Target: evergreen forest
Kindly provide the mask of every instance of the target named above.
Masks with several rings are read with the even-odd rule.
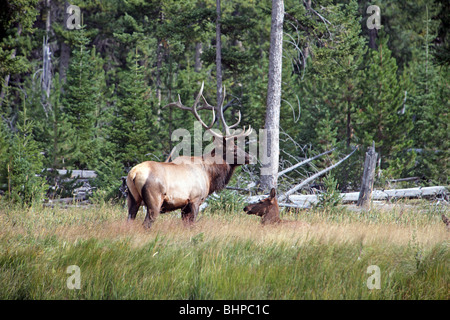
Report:
[[[205,82],[203,94],[209,103],[217,104],[216,87],[217,82],[216,53],[217,1],[220,5],[221,80],[226,89],[225,116],[229,123],[234,123],[239,112],[242,116],[240,127],[264,128],[266,115],[272,3],[268,0],[107,0],[2,0],[0,18],[0,200],[25,205],[53,198],[70,196],[77,185],[59,174],[57,170],[94,170],[97,176],[92,182],[95,197],[107,200],[119,198],[122,179],[133,166],[146,160],[165,161],[177,142],[172,140],[172,133],[180,127],[195,132],[194,117],[186,110],[162,107],[178,99],[191,106],[201,86]],[[394,1],[332,0],[284,0],[284,8],[280,122],[280,171],[296,163],[329,150],[334,152],[278,180],[279,188],[284,190],[334,163],[359,145],[358,151],[331,173],[340,191],[359,190],[366,149],[374,143],[380,157],[377,167],[376,185],[385,188],[391,180],[414,177],[413,184],[422,186],[449,185],[449,151],[450,43],[449,32],[450,2],[445,0]],[[260,166],[256,164],[241,167],[229,185],[246,189],[258,183]],[[379,7],[379,27],[373,27],[373,13],[367,10],[372,4]],[[211,117],[204,109],[202,115],[206,120]]]

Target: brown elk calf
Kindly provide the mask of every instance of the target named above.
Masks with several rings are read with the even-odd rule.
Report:
[[[308,226],[309,224],[302,222],[298,221],[294,221],[282,220],[280,217],[279,205],[277,200],[275,188],[272,188],[269,197],[265,199],[261,200],[257,203],[248,205],[243,209],[246,213],[250,215],[254,214],[262,218],[260,222],[264,225],[271,224],[287,223],[295,225],[304,226]]]
[[[243,209],[246,213],[250,215],[254,214],[262,218],[261,222],[262,224],[275,223],[280,223],[281,221],[279,214],[279,209],[278,202],[276,196],[276,192],[275,188],[272,188],[269,197],[263,200],[261,200],[257,203],[248,205]]]
[[[450,231],[450,219],[443,214],[442,215],[441,217],[443,221],[446,226],[448,231]]]

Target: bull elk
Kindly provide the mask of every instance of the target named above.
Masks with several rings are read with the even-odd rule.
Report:
[[[269,197],[260,201],[256,203],[247,205],[243,210],[250,215],[256,215],[261,217],[261,223],[264,225],[273,224],[288,223],[295,226],[308,226],[308,224],[303,222],[297,221],[293,221],[283,220],[280,218],[280,214],[278,202],[275,188],[272,188]]]
[[[225,131],[225,135],[214,132],[211,129],[215,121],[215,107],[208,104],[202,93],[204,84],[203,83],[192,107],[187,107],[182,104],[180,97],[177,102],[170,103],[164,107],[175,107],[190,111],[206,130],[214,136],[214,147],[211,151],[200,156],[181,156],[170,162],[161,162],[147,161],[139,164],[132,168],[128,174],[126,182],[129,190],[127,199],[128,209],[128,220],[134,220],[139,208],[143,204],[148,208],[144,221],[144,227],[150,228],[159,214],[181,209],[182,220],[188,224],[194,222],[200,206],[211,193],[221,190],[226,186],[237,167],[241,165],[250,163],[250,155],[236,145],[232,139],[248,136],[252,131],[251,127],[246,131],[245,129],[237,133],[231,134],[231,130],[239,124],[241,117],[239,113],[237,122],[231,126],[227,125],[223,116],[223,105],[225,98],[225,91],[221,100],[218,104],[219,118]],[[213,121],[208,127],[198,114],[198,110],[211,110],[213,114]],[[201,97],[205,103],[198,108]]]

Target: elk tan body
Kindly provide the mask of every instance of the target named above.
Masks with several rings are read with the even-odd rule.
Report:
[[[194,162],[187,157],[180,157],[169,163],[163,163],[151,161],[144,162],[132,168],[127,177],[127,184],[129,191],[128,201],[129,213],[128,219],[134,220],[141,203],[144,203],[147,207],[148,213],[144,221],[145,226],[150,227],[159,214],[179,209],[181,209],[182,217],[185,222],[193,222],[197,215],[199,207],[204,201],[209,194],[224,188],[229,181],[237,165],[229,164],[224,161],[218,164],[208,159],[198,159]]]
[[[149,228],[156,219],[159,214],[180,209],[183,221],[189,223],[194,222],[199,210],[200,205],[204,202],[207,196],[215,191],[223,189],[229,181],[237,166],[250,163],[250,155],[233,143],[227,143],[228,140],[251,134],[251,129],[234,135],[230,134],[229,128],[222,119],[227,134],[223,136],[213,133],[215,148],[210,152],[201,156],[192,157],[188,156],[180,156],[172,162],[167,162],[171,156],[164,162],[147,161],[139,164],[132,168],[128,174],[126,181],[129,190],[127,199],[128,207],[128,220],[134,220],[141,204],[145,204],[147,212],[144,222],[144,226]],[[192,108],[185,108],[180,101],[169,105],[192,111],[196,117],[208,131],[212,126],[207,127],[198,115],[196,107],[202,95],[203,85]],[[208,106],[203,109],[214,110],[212,106]],[[223,99],[220,107],[223,108]]]
[[[148,161],[135,166],[130,172],[127,179],[127,184],[131,193],[136,201],[142,201],[146,195],[144,194],[147,190],[148,196],[152,196],[149,191],[154,190],[160,192],[160,199],[148,199],[157,203],[161,202],[162,207],[168,211],[172,208],[176,209],[184,207],[190,202],[201,202],[208,194],[210,182],[204,171],[198,165],[194,165],[167,163],[160,163],[152,161]]]

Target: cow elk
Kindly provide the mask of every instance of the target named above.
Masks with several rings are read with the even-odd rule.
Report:
[[[243,164],[248,164],[252,160],[250,155],[236,145],[232,139],[247,137],[253,129],[243,130],[237,133],[231,134],[231,130],[240,123],[240,112],[238,121],[231,126],[227,125],[223,116],[223,104],[225,97],[225,91],[217,109],[221,123],[225,131],[225,136],[210,130],[215,122],[215,108],[207,103],[203,95],[203,83],[192,107],[187,107],[182,104],[180,98],[175,102],[170,103],[164,107],[175,107],[192,112],[201,125],[214,136],[214,147],[211,151],[200,156],[181,156],[170,162],[161,162],[147,161],[139,164],[132,168],[128,174],[126,182],[129,190],[127,199],[128,207],[128,220],[134,220],[139,208],[143,204],[148,208],[144,221],[144,227],[150,228],[159,214],[181,209],[182,220],[188,225],[195,221],[200,206],[211,193],[221,190],[226,186],[237,167]],[[213,114],[213,121],[208,127],[198,115],[198,110],[211,110]],[[198,108],[201,97],[205,103]]]
[[[275,188],[272,188],[269,197],[258,202],[254,204],[249,204],[243,209],[247,214],[252,215],[256,215],[261,217],[261,223],[264,225],[273,224],[288,223],[292,225],[307,226],[308,224],[303,222],[297,221],[293,221],[283,220],[280,218],[280,214],[278,202]]]

